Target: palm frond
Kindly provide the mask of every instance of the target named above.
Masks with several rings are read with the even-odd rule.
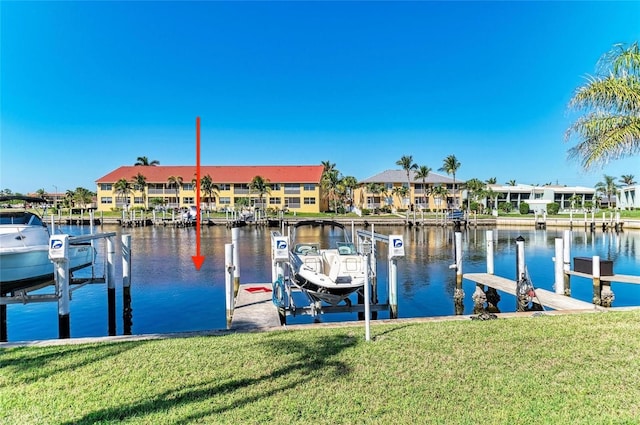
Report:
[[[578,88],[569,103],[569,107],[573,109],[592,109],[608,111],[616,111],[638,115],[640,114],[640,80],[637,76],[631,75],[627,75],[623,77],[617,77],[612,74],[604,78],[598,77],[590,77],[588,83]]]

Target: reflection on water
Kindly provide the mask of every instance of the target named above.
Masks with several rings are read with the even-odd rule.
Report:
[[[231,230],[223,226],[202,227],[200,252],[207,258],[198,272],[190,259],[195,253],[196,234],[194,228],[151,227],[128,229],[105,226],[97,231],[117,231],[116,252],[120,252],[120,233],[132,234],[132,260],[131,291],[133,315],[132,333],[137,334],[222,329],[226,327],[224,292],[224,245],[231,242]],[[423,317],[455,314],[453,295],[455,288],[455,271],[448,267],[454,262],[453,232],[451,228],[433,227],[378,227],[374,230],[379,233],[404,235],[406,257],[398,261],[398,317]],[[515,240],[519,235],[525,238],[525,261],[535,287],[553,290],[555,238],[562,238],[563,229],[501,228],[494,231],[495,275],[515,279]],[[603,259],[613,260],[616,274],[640,275],[640,231],[612,233],[572,231],[572,257],[598,255]],[[7,309],[8,333],[9,341],[57,338],[57,303],[37,303],[24,305],[10,305]],[[106,285],[88,285],[74,292],[71,304],[71,335],[75,337],[108,335]],[[265,283],[271,280],[270,251],[270,229],[250,227],[240,228],[240,279],[242,283]],[[487,229],[481,228],[463,230],[463,273],[486,272],[485,242]],[[640,305],[640,285],[613,283],[612,288],[615,294],[614,306]],[[387,303],[387,246],[377,242],[379,301]],[[592,293],[591,280],[571,277],[572,297],[591,302]],[[297,237],[328,243],[341,235],[337,229],[319,227]],[[474,283],[464,280],[464,314],[472,314]],[[121,280],[116,288],[117,334],[123,333]],[[515,311],[515,297],[501,293],[500,311]],[[323,315],[321,321],[356,320],[356,313]],[[314,319],[308,316],[288,317],[288,323],[310,323]],[[88,227],[73,227],[64,229],[71,234],[89,233]],[[103,262],[104,248],[100,243],[97,247],[99,264]],[[122,266],[119,259],[116,263],[116,276],[122,276]],[[379,319],[388,318],[388,312],[379,312]]]

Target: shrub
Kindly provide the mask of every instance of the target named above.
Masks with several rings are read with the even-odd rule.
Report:
[[[529,204],[525,202],[521,202],[519,206],[519,212],[524,215],[528,214],[530,210],[530,208]]]
[[[507,213],[511,212],[513,208],[512,204],[508,202],[505,202],[499,205],[499,209]]]
[[[554,215],[558,214],[560,207],[561,206],[557,203],[551,203],[547,205],[547,213],[553,215]]]

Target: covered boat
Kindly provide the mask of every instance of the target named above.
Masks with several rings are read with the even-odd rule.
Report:
[[[50,232],[40,216],[22,207],[0,209],[0,295],[44,283],[53,280],[54,266],[48,256]],[[94,251],[90,244],[69,245],[70,272],[93,264]],[[28,203],[42,203],[47,201],[40,198],[17,196],[1,196],[0,202],[19,200],[24,202],[25,208]]]

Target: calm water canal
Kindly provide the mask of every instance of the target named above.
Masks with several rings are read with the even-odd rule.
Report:
[[[129,229],[105,226],[96,231],[132,234],[132,260],[131,293],[133,313],[132,333],[141,334],[222,329],[226,326],[224,292],[224,245],[231,242],[231,230],[223,226],[204,227],[201,234],[202,245],[201,254],[207,257],[200,271],[196,271],[191,258],[195,253],[195,228],[150,227]],[[448,267],[453,263],[453,229],[438,227],[412,228],[377,226],[375,232],[386,234],[404,234],[406,257],[398,261],[398,308],[400,318],[455,315],[453,296],[455,285],[455,272]],[[554,268],[553,260],[555,238],[562,237],[563,229],[501,228],[494,230],[495,275],[515,279],[516,237],[525,237],[525,257],[529,273],[536,287],[553,290]],[[599,255],[603,259],[613,260],[615,274],[640,274],[640,231],[610,232],[573,230],[571,257]],[[54,339],[58,337],[57,303],[35,303],[23,305],[9,305],[7,309],[8,341]],[[84,286],[74,292],[71,304],[71,337],[104,336],[108,334],[106,284]],[[247,227],[240,229],[241,283],[265,283],[271,280],[270,253],[270,229]],[[485,238],[487,228],[463,230],[463,273],[486,272]],[[615,294],[614,306],[640,305],[640,285],[613,283],[612,288]],[[387,302],[387,275],[386,246],[378,243],[378,266],[379,300]],[[571,281],[572,296],[590,302],[592,295],[591,280],[573,277]],[[464,314],[472,314],[474,283],[464,280]],[[121,281],[119,277],[117,284],[117,335],[123,334]],[[498,307],[504,312],[515,311],[515,298],[503,293]],[[319,319],[326,322],[358,319],[356,313],[323,315]],[[335,230],[316,228],[309,237],[326,240],[335,237]],[[288,317],[288,323],[311,323],[315,319],[309,316]],[[69,227],[61,229],[70,234],[89,233],[89,227]],[[121,261],[116,261],[116,276],[122,276]],[[104,248],[99,246],[98,259],[102,261]],[[117,237],[116,252],[120,252],[120,236]],[[379,319],[388,318],[388,313],[380,312]]]

